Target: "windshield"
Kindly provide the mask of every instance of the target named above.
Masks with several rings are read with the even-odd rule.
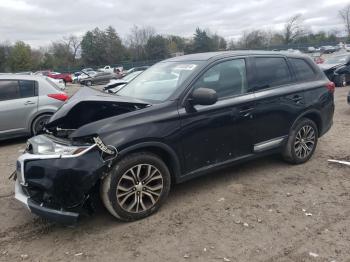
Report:
[[[330,64],[334,64],[343,63],[345,64],[347,60],[347,56],[333,56],[335,57],[331,57],[326,60],[325,63]]]
[[[175,91],[191,74],[200,63],[201,62],[195,61],[189,61],[187,62],[162,62],[155,65],[145,71],[118,92],[117,91],[117,95],[124,96],[132,97],[138,99],[152,100],[161,102],[169,98]]]
[[[144,71],[136,71],[138,72],[134,72],[127,75],[122,78],[122,80],[126,80],[124,81],[128,82],[130,81],[143,72]]]

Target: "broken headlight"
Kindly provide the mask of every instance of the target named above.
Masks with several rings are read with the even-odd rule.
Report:
[[[80,153],[89,148],[89,146],[74,146],[55,143],[55,141],[51,140],[51,139],[44,135],[40,135],[32,138],[28,140],[31,146],[31,150],[33,154],[48,155],[75,155]]]

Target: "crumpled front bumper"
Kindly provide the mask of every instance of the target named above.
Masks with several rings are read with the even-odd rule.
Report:
[[[39,216],[64,224],[72,224],[76,223],[87,199],[91,191],[102,176],[107,167],[101,156],[101,152],[97,149],[96,144],[91,146],[88,150],[73,156],[51,155],[44,155],[34,154],[27,152],[20,156],[17,161],[15,191],[15,198],[25,205],[31,212]]]
[[[57,210],[49,208],[42,206],[31,199],[23,192],[22,186],[17,178],[15,185],[15,198],[22,203],[33,213],[39,216],[47,219],[51,221],[55,221],[60,223],[69,225],[77,223],[79,217],[79,213]]]

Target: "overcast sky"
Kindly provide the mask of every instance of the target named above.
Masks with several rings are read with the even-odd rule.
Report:
[[[305,24],[310,29],[314,31],[323,30],[327,31],[332,29],[343,30],[342,20],[337,16],[340,9],[350,2],[349,0],[242,0],[238,1],[228,0],[170,0],[122,0],[0,0],[0,42],[22,40],[36,47],[48,44],[52,41],[61,39],[65,35],[76,34],[81,35],[85,32],[96,27],[104,28],[111,24],[115,28],[121,37],[125,38],[133,25],[154,27],[158,33],[167,34],[175,34],[183,36],[191,36],[196,27],[207,28],[229,39],[239,37],[243,30],[260,29],[282,29],[285,21],[291,16],[299,13],[303,15]]]

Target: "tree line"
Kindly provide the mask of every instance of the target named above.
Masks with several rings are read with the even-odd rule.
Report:
[[[183,54],[224,50],[247,49],[271,49],[278,46],[316,46],[326,43],[334,43],[350,39],[350,4],[343,9],[339,11],[339,16],[343,19],[347,35],[346,39],[337,37],[338,32],[334,30],[327,32],[322,31],[314,33],[305,26],[301,15],[296,15],[288,19],[282,31],[262,30],[256,30],[244,31],[238,40],[228,40],[216,33],[212,33],[209,29],[197,28],[192,37],[185,37],[174,35],[166,35],[158,34],[154,28],[133,26],[126,38],[122,39],[111,25],[105,29],[96,28],[88,31],[81,37],[72,35],[53,42],[47,47],[34,48],[20,40],[13,44],[7,42],[0,44],[0,72],[33,71],[43,69],[69,68],[74,69],[89,66],[114,65],[128,61],[162,60],[178,53]]]

